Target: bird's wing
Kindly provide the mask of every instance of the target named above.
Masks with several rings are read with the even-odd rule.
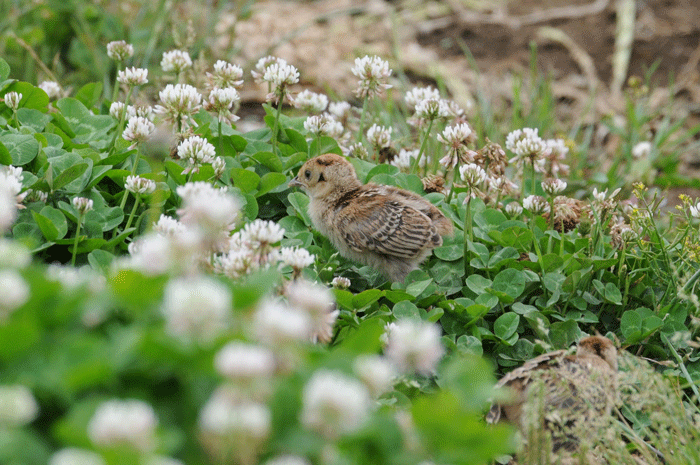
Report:
[[[435,247],[441,244],[442,240],[428,216],[403,202],[375,192],[368,192],[355,198],[351,207],[343,209],[338,216],[338,225],[349,247],[353,250],[359,252],[371,251],[380,254],[402,258],[411,258],[419,254],[431,241]]]

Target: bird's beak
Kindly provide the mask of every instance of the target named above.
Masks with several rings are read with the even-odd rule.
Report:
[[[289,187],[302,187],[303,185],[296,177],[292,179],[288,184]]]

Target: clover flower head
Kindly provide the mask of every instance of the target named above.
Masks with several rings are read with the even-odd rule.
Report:
[[[474,163],[469,163],[459,167],[460,176],[465,183],[471,188],[473,188],[479,185],[484,182],[486,178],[486,174],[485,170],[478,165]]]
[[[93,200],[88,198],[80,197],[74,197],[72,200],[73,207],[77,210],[80,215],[84,215],[93,209]]]
[[[45,91],[49,98],[50,99],[57,98],[61,96],[62,90],[60,86],[57,82],[53,81],[43,81],[37,86]]]
[[[538,133],[538,129],[526,128],[513,131],[507,136],[506,143],[506,148],[516,155],[509,161],[520,163],[526,162],[534,163],[542,159],[550,150],[546,142],[539,137]]]
[[[366,135],[369,142],[376,148],[385,148],[391,146],[391,135],[393,131],[393,127],[386,127],[373,124],[367,131]]]
[[[275,367],[275,362],[274,355],[269,348],[262,346],[239,341],[235,341],[227,344],[217,353],[214,359],[214,364],[215,368],[219,374],[233,380],[260,378],[269,378],[274,373]]]
[[[693,218],[700,218],[700,203],[697,203],[697,205],[690,205],[689,207],[690,213]]]
[[[305,89],[296,95],[293,100],[293,105],[298,109],[314,114],[323,112],[328,107],[328,98],[326,95],[318,93]]]
[[[440,100],[440,94],[438,90],[429,86],[427,87],[415,87],[411,90],[406,93],[404,100],[407,105],[410,109],[415,109],[417,105],[421,102],[425,100]]]
[[[514,201],[509,203],[505,206],[506,214],[507,212],[510,217],[515,217],[519,216],[522,212],[523,208],[518,202]]]
[[[177,211],[181,222],[186,225],[203,231],[210,235],[215,236],[221,232],[231,231],[234,227],[240,213],[240,202],[224,188],[216,188],[206,182],[190,182],[176,188],[176,192],[182,199],[182,208]]]
[[[92,451],[69,447],[60,450],[54,453],[49,460],[48,465],[106,465],[106,463],[100,454]]]
[[[436,325],[422,321],[410,319],[401,319],[388,325],[386,332],[386,342],[385,354],[399,370],[405,373],[416,372],[426,375],[433,374],[439,361],[445,352],[440,339],[440,331]]]
[[[352,69],[352,73],[359,78],[358,85],[356,92],[357,96],[361,98],[373,95],[380,95],[386,89],[393,87],[386,83],[392,72],[387,61],[382,60],[379,56],[365,56],[362,58],[356,58],[354,67]]]
[[[298,83],[300,75],[296,67],[285,63],[282,64],[278,63],[274,63],[266,67],[262,80],[269,83],[279,90],[280,89],[284,89],[286,86]]]
[[[135,116],[130,118],[129,119],[127,125],[122,135],[125,140],[139,143],[148,140],[155,130],[155,125],[147,117]]]
[[[350,287],[351,283],[350,279],[349,279],[345,277],[334,277],[331,283],[332,287],[338,289],[347,289]]]
[[[298,309],[305,311],[309,315],[312,327],[311,332],[311,337],[312,341],[326,343],[331,341],[333,334],[333,328],[339,312],[335,307],[335,299],[329,289],[324,286],[301,279],[291,282],[285,291],[290,305]]]
[[[123,70],[118,71],[117,81],[122,84],[129,86],[135,86],[142,85],[148,83],[148,69],[142,68],[128,67]]]
[[[291,266],[296,272],[299,272],[305,268],[312,265],[315,261],[315,255],[309,253],[307,249],[303,248],[282,247],[277,252],[276,258],[280,262],[285,265]]]
[[[127,177],[125,184],[125,188],[126,190],[135,194],[146,195],[150,195],[155,191],[156,187],[156,183],[152,180],[144,178],[137,176],[133,176],[131,175]]]
[[[4,103],[14,112],[18,110],[20,102],[24,94],[12,91],[5,94],[3,98]]]
[[[647,158],[649,157],[652,151],[653,147],[652,143],[648,141],[643,141],[638,143],[633,147],[631,152],[632,156],[636,159]]]
[[[327,113],[320,115],[308,116],[304,123],[304,128],[311,134],[336,138],[341,136],[344,130],[343,125],[331,115]]]
[[[142,452],[150,452],[154,447],[154,441],[155,431],[158,421],[153,408],[148,404],[142,401],[133,399],[127,400],[114,399],[103,403],[99,406],[88,424],[88,435],[95,445],[106,447],[111,447],[119,445],[127,445]]]
[[[15,426],[23,426],[35,419],[39,412],[39,406],[31,391],[25,385],[0,385],[0,425]]]
[[[556,178],[547,179],[540,184],[545,193],[551,196],[559,194],[565,190],[567,186],[566,182],[560,179]]]
[[[545,198],[537,195],[530,195],[523,199],[523,207],[531,213],[535,215],[546,213],[550,212],[550,206]]]
[[[328,111],[331,115],[337,119],[342,121],[346,120],[350,113],[352,107],[349,103],[345,101],[339,102],[333,102],[329,103],[328,107]]]
[[[237,115],[233,114],[234,105],[240,102],[240,96],[237,90],[232,87],[228,87],[224,88],[213,88],[210,92],[208,99],[204,104],[205,110],[217,113],[220,121],[225,121],[231,124],[240,119]]]
[[[243,69],[239,66],[219,59],[214,66],[214,72],[206,74],[211,86],[214,88],[224,88],[231,87],[235,88],[240,87],[243,83]]]
[[[192,117],[201,107],[202,97],[200,93],[192,86],[184,84],[168,84],[164,90],[160,91],[159,96],[161,105],[156,105],[154,109],[155,113],[163,115],[169,122],[182,124],[182,131],[187,129],[190,124],[195,124]]]
[[[116,61],[122,62],[134,55],[134,50],[133,45],[129,44],[123,40],[119,41],[112,41],[107,44],[107,53],[109,58]]]
[[[406,171],[410,170],[412,166],[420,151],[417,149],[413,150],[409,150],[402,148],[399,152],[390,162],[391,165],[398,167],[401,171]],[[425,166],[428,157],[423,156],[420,161],[420,165],[421,167]]]
[[[308,313],[303,310],[289,306],[277,301],[271,300],[265,300],[258,307],[253,316],[253,331],[260,341],[274,347],[282,347],[291,344],[309,340],[312,333],[313,325],[312,320]]]
[[[255,66],[255,70],[250,71],[253,77],[255,82],[259,84],[260,83],[265,82],[264,75],[268,67],[272,65],[272,64],[285,65],[287,64],[286,60],[281,58],[269,55],[270,56],[263,57],[259,59]]]
[[[195,135],[183,140],[178,146],[177,150],[178,158],[186,161],[188,165],[182,173],[198,172],[202,164],[213,162],[216,156],[214,146],[205,139]]]
[[[178,74],[192,66],[192,61],[188,52],[181,50],[172,50],[163,53],[160,65],[164,72],[174,72]]]
[[[415,116],[420,119],[427,120],[445,119],[450,115],[448,106],[443,99],[431,99],[433,98],[421,100],[415,107]]]

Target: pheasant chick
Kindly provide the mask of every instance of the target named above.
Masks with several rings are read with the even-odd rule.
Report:
[[[442,245],[442,236],[452,234],[453,224],[432,204],[416,194],[393,186],[370,184],[363,185],[358,179],[353,166],[343,157],[333,154],[324,154],[308,160],[288,185],[301,187],[309,196],[308,212],[315,228],[330,240],[344,257],[377,269],[393,281],[403,281],[408,273],[413,270],[430,254],[433,248]]]

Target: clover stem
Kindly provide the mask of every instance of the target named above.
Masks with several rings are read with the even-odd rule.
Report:
[[[422,142],[419,152],[413,163],[411,172],[416,172],[419,168],[420,164],[420,160],[425,150],[426,144],[433,125],[433,119],[429,119],[429,123]],[[427,169],[427,163],[426,165],[426,171]]]
[[[365,95],[365,97],[363,103],[362,113],[361,114],[359,127],[357,137],[357,143],[361,143],[363,134],[364,129],[364,125],[365,117],[368,105],[369,95]]]
[[[81,227],[84,215],[83,214],[79,214],[78,219],[75,238],[74,240],[72,256],[71,261],[71,266],[75,266],[76,257],[77,253],[77,246],[79,241],[79,237],[81,229]]]

